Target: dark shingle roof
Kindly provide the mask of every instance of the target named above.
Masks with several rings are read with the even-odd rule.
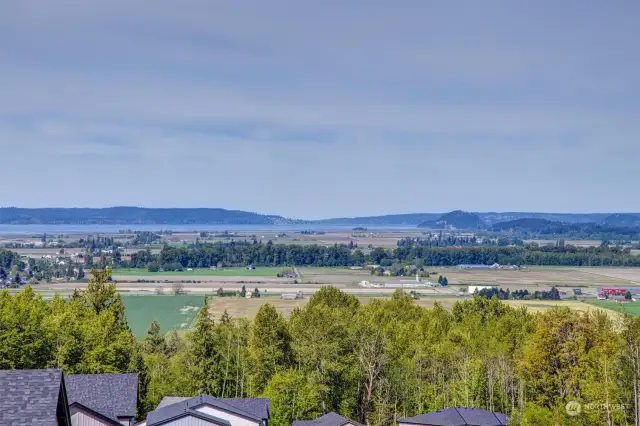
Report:
[[[56,414],[58,402],[63,382],[62,373],[58,370],[9,370],[0,372],[0,425],[21,426],[41,425],[42,426],[57,426]]]
[[[293,422],[293,426],[342,426],[346,424],[352,424],[358,426],[363,426],[359,423],[354,421],[333,412],[330,412],[314,420],[296,421]]]
[[[456,407],[447,409],[440,410],[410,418],[400,419],[398,423],[439,426],[465,426],[469,425],[478,426],[502,426],[507,425],[508,417],[504,414],[473,408],[468,408]]]
[[[68,375],[65,379],[69,404],[78,403],[117,422],[118,417],[135,417],[138,395],[138,374],[77,374],[75,375]]]
[[[249,413],[260,419],[270,419],[270,400],[267,398],[225,398],[220,400],[234,407]]]
[[[152,426],[161,424],[171,419],[186,415],[207,415],[197,412],[196,408],[202,405],[209,405],[245,418],[258,422],[269,418],[269,400],[258,398],[232,398],[228,399],[216,398],[206,395],[199,395],[195,397],[185,399],[178,397],[165,397],[156,410],[149,413],[147,417],[147,426]],[[229,422],[217,418],[213,416],[208,416],[214,424],[226,424]],[[167,404],[167,402],[177,401],[176,402]]]

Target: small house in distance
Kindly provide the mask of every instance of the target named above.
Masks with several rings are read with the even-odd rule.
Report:
[[[294,300],[303,299],[304,297],[302,291],[299,291],[295,293],[282,293],[281,295],[281,299],[286,300]]]

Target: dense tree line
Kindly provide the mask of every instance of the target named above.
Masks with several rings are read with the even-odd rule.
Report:
[[[523,239],[527,239],[564,238],[571,239],[624,240],[630,241],[640,239],[640,229],[637,225],[631,226],[618,226],[609,224],[591,223],[566,223],[538,218],[524,218],[505,222],[496,223],[491,226],[492,231],[503,233],[508,232],[509,235],[517,236]]]
[[[454,266],[460,264],[492,264],[582,266],[640,266],[640,256],[633,255],[626,249],[599,247],[580,248],[568,245],[561,247],[540,247],[533,245],[522,247],[432,247],[417,245],[398,247],[392,250],[376,248],[366,253],[360,249],[353,249],[346,245],[334,245],[328,246],[310,245],[279,244],[252,242],[233,242],[229,243],[201,244],[195,247],[185,248],[165,246],[159,254],[153,254],[147,250],[132,254],[131,260],[119,262],[122,267],[146,267],[153,262],[160,266],[180,264],[184,267],[200,268],[220,265],[231,266],[253,265],[258,266],[279,266],[283,265],[337,267],[371,264],[390,266],[396,263],[414,264],[418,261],[430,266]]]
[[[512,245],[519,246],[524,246],[524,240],[516,238],[508,238],[504,236],[499,236],[494,238],[488,237],[467,236],[456,234],[450,234],[436,233],[438,234],[425,233],[424,237],[413,238],[409,237],[400,239],[397,243],[397,247],[410,247],[414,246],[431,247],[444,247],[467,246],[508,246]]]
[[[268,397],[271,401],[272,426],[289,426],[294,419],[311,419],[327,411],[335,411],[369,425],[391,425],[396,419],[446,407],[471,406],[511,414],[515,425],[546,425],[637,424],[640,377],[640,318],[626,317],[617,323],[601,311],[581,312],[558,308],[536,314],[506,306],[495,298],[478,297],[456,303],[450,312],[437,305],[432,309],[421,308],[399,290],[388,300],[375,300],[363,305],[355,297],[326,286],[287,319],[268,303],[262,306],[252,321],[242,318],[231,318],[226,312],[218,319],[212,318],[209,302],[200,309],[195,328],[183,338],[174,332],[167,335],[153,322],[144,341],[135,341],[127,325],[123,305],[113,285],[107,283],[108,272],[95,272],[87,290],[67,299],[57,296],[48,304],[29,287],[16,295],[0,292],[0,368],[62,368],[66,373],[135,372],[140,373],[140,418],[157,405],[163,396],[205,393],[220,397]],[[598,405],[600,409],[584,409],[577,417],[568,416],[564,406],[570,401],[577,401],[585,407]]]
[[[14,252],[8,250],[4,250],[0,249],[0,267],[4,269],[10,269],[14,267],[14,266],[18,267],[22,267],[23,263],[20,259],[20,255]]]

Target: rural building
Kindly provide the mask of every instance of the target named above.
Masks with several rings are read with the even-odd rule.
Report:
[[[429,282],[425,283],[421,281],[409,280],[403,280],[405,281],[388,282],[383,284],[383,287],[388,288],[423,288],[433,286],[433,284]]]
[[[456,266],[461,269],[489,269],[490,267],[489,265],[479,264],[460,264]]]
[[[456,266],[460,269],[498,269],[517,270],[521,268],[516,265],[502,265],[495,263],[491,265],[479,264],[460,264]]]
[[[363,426],[363,425],[333,412],[331,412],[324,415],[313,420],[299,420],[293,422],[292,426]]]
[[[398,420],[398,426],[467,426],[504,426],[508,424],[508,418],[505,414],[484,410],[473,408],[453,407],[455,408],[444,409],[413,417]]]
[[[72,426],[63,374],[60,370],[8,370],[0,371],[0,425],[29,425],[52,426]]]
[[[144,426],[207,426],[211,425],[220,426],[267,426],[270,415],[270,404],[268,399],[260,398],[216,398],[206,395],[200,395],[191,398],[181,397],[165,397],[154,411],[149,412],[146,420],[137,425]]]
[[[302,291],[299,291],[295,293],[282,293],[281,295],[281,299],[286,300],[293,300],[302,299],[304,298],[303,295]]]
[[[611,288],[597,288],[597,294],[603,296],[623,296],[628,291],[633,295],[640,295],[640,287],[627,287],[623,288],[619,287],[615,287]]]
[[[138,374],[79,374],[66,376],[66,386],[71,417],[73,426],[133,426],[135,422],[136,411],[138,399]]]

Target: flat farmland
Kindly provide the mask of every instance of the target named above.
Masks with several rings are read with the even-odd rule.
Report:
[[[640,284],[640,268],[601,268],[537,267],[524,268],[520,270],[491,270],[473,269],[469,270],[454,268],[434,268],[430,267],[429,270],[434,269],[448,278],[450,285],[490,285],[500,287],[535,289],[539,287],[546,288],[553,286],[560,287],[587,287],[610,286],[627,286],[636,284],[635,278]]]
[[[627,313],[636,316],[640,316],[640,302],[619,303],[615,301],[609,300],[589,300],[588,302],[589,304],[597,307],[602,308],[621,313]]]
[[[160,324],[161,332],[167,332],[171,330],[186,330],[190,328],[199,310],[204,304],[204,295],[122,295],[122,299],[125,307],[125,313],[128,323],[134,334],[137,338],[143,338],[147,332],[148,328],[152,321],[156,321]]]
[[[308,298],[295,300],[283,300],[278,297],[266,297],[247,299],[236,297],[212,297],[210,300],[210,306],[212,314],[218,320],[225,310],[233,317],[242,317],[252,319],[260,308],[263,305],[268,303],[274,306],[278,312],[288,317],[294,309],[298,307],[302,307],[306,305],[309,299]]]
[[[512,289],[526,289],[533,291],[540,289],[548,289],[553,286],[569,288],[576,287],[593,290],[601,286],[640,286],[640,268],[584,267],[529,267],[518,270],[461,269],[454,267],[438,267],[430,266],[426,268],[432,274],[430,280],[436,281],[439,274],[446,276],[450,286],[456,289],[470,285],[488,285]],[[150,273],[145,269],[114,269],[114,279],[122,283],[127,281],[132,282],[139,280],[175,280],[180,281],[193,280],[201,281],[203,285],[213,285],[241,283],[262,283],[266,285],[286,286],[292,290],[298,285],[312,286],[332,285],[342,288],[355,290],[361,281],[367,281],[378,284],[402,281],[411,281],[413,277],[372,276],[368,269],[353,270],[348,268],[298,267],[299,276],[296,280],[289,278],[278,278],[277,273],[283,270],[279,267],[250,270],[240,267],[214,271],[207,269],[195,269],[191,271]]]
[[[233,268],[226,268],[218,270],[213,270],[206,268],[194,268],[191,270],[156,272],[150,272],[144,268],[127,268],[113,270],[113,276],[118,278],[131,277],[222,277],[274,277],[284,269],[280,267],[264,267],[253,269],[247,269],[243,267],[235,267]]]

